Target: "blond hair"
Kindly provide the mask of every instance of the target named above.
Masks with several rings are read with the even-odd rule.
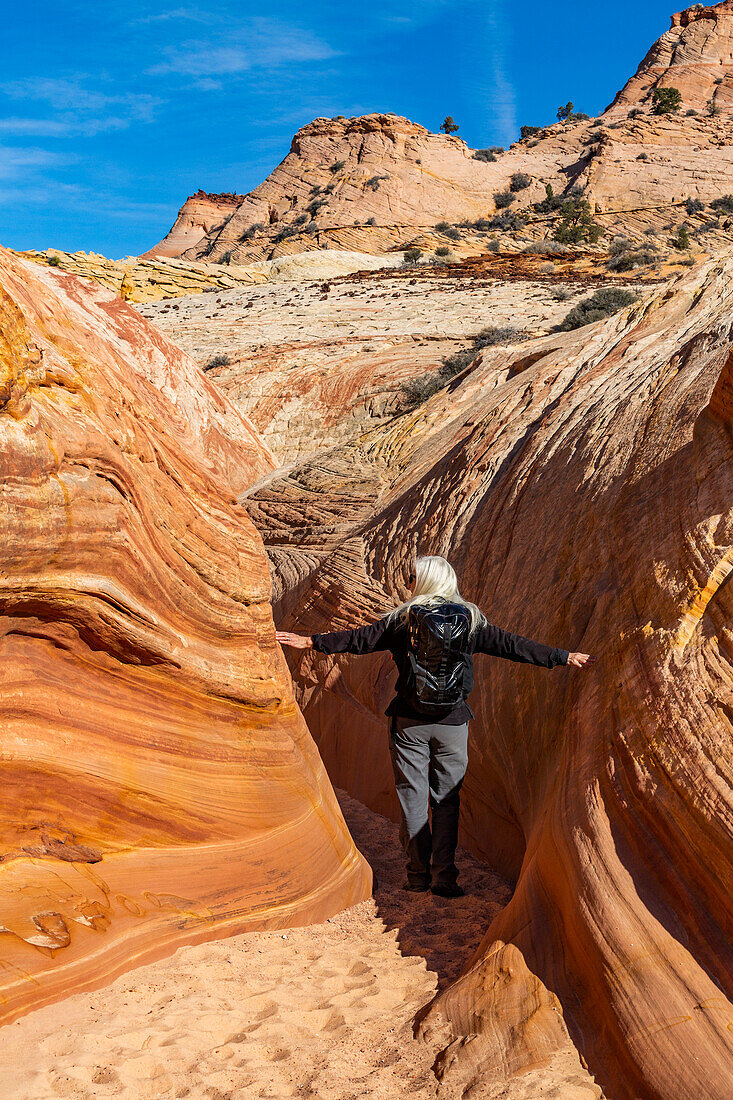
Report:
[[[413,595],[390,612],[387,618],[392,621],[403,620],[413,605],[428,605],[442,600],[463,605],[470,614],[470,634],[474,633],[488,620],[477,606],[460,595],[456,573],[448,561],[441,556],[421,556],[416,559],[414,568],[415,578],[415,586]]]

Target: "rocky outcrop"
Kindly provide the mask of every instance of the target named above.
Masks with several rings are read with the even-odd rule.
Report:
[[[165,238],[143,255],[142,259],[151,259],[180,256],[185,250],[195,247],[213,230],[219,227],[230,217],[241,201],[243,196],[230,193],[213,194],[200,190],[188,198],[179,211],[175,222]]]
[[[273,458],[247,422],[192,362],[126,304],[99,286],[27,263],[3,251],[0,255],[0,662],[2,724],[0,844],[0,1022],[78,990],[101,985],[122,971],[191,943],[254,928],[285,926],[322,918],[368,895],[370,872],[351,841],[314,745],[295,704],[287,668],[274,639],[268,568],[260,539],[234,496],[274,467]]]
[[[655,88],[676,87],[681,93],[686,108],[705,108],[712,102],[718,108],[730,111],[733,106],[733,0],[724,0],[719,4],[708,6],[697,4],[672,16],[670,29],[655,42],[639,66],[637,71],[616,96],[611,107],[632,107],[641,104],[649,105]]]
[[[249,265],[229,265],[174,259],[149,259],[130,257],[120,260],[111,260],[98,254],[80,252],[68,253],[50,249],[15,253],[25,259],[88,279],[116,292],[126,301],[148,303],[209,292],[229,290],[274,281],[297,281],[312,278],[327,278],[350,272],[394,265],[401,261],[395,257],[377,257],[356,253],[325,250],[321,252],[256,262]]]
[[[512,900],[491,925],[456,994],[436,1003],[456,1042],[473,1016],[490,1017],[493,994],[475,968],[499,940],[519,949],[530,970],[561,1002],[569,1032],[598,1081],[614,1099],[694,1100],[718,1094],[731,1065],[731,868],[730,709],[733,690],[730,656],[733,435],[731,430],[733,259],[727,256],[646,294],[638,303],[605,322],[515,347],[488,349],[454,381],[415,410],[293,469],[248,494],[248,507],[268,546],[277,594],[276,619],[282,627],[308,633],[367,622],[403,598],[414,552],[444,554],[455,564],[464,590],[499,626],[600,658],[592,670],[542,669],[479,658],[469,770],[464,789],[463,842],[516,882]],[[294,660],[301,703],[333,780],[379,811],[395,810],[383,712],[394,680],[389,657],[329,658],[307,652]]]
[[[510,210],[527,214],[529,237],[551,235],[555,218],[532,211],[550,183],[556,196],[568,196],[577,188],[604,219],[603,226],[612,232],[658,230],[669,224],[669,206],[694,199],[708,203],[733,191],[733,1],[709,7],[693,7],[673,17],[672,28],[654,44],[636,72],[600,118],[547,125],[489,160],[475,159],[474,151],[455,135],[435,134],[405,118],[390,114],[315,119],[296,133],[287,156],[264,181],[195,240],[181,237],[179,247],[173,240],[166,255],[183,255],[185,259],[241,263],[327,247],[379,254],[415,243],[424,248],[436,224],[490,219],[497,213],[496,194],[507,190],[516,172],[529,177],[529,185],[515,192]],[[682,109],[669,117],[652,114],[652,91],[664,86],[677,86],[683,95]],[[456,246],[467,255],[475,243],[465,240]]]

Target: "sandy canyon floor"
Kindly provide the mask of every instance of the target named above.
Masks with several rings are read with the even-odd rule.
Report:
[[[451,900],[402,890],[404,859],[394,824],[340,792],[340,799],[350,830],[379,877],[374,897],[321,924],[287,930],[249,933],[221,941],[183,948],[170,958],[131,971],[106,988],[72,997],[21,1019],[3,1030],[3,1095],[18,1100],[88,1100],[116,1096],[139,1100],[155,1097],[223,1100],[317,1096],[321,1100],[390,1100],[399,1096],[451,1098],[458,1095],[449,1084],[439,1084],[431,1068],[437,1051],[413,1038],[412,1017],[437,991],[454,978],[509,895],[509,886],[469,853],[458,851],[466,898]],[[514,1100],[563,1095],[544,1085],[541,1068],[480,1095]]]

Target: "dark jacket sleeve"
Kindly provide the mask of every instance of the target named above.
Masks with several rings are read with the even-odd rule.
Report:
[[[496,656],[517,662],[529,663],[549,668],[568,663],[569,651],[555,647],[551,647],[522,636],[510,633],[490,623],[486,623],[479,630],[476,636],[475,651]]]
[[[363,654],[389,649],[392,638],[392,628],[385,617],[374,623],[365,625],[355,629],[316,634],[312,635],[313,649],[326,654],[344,653]]]

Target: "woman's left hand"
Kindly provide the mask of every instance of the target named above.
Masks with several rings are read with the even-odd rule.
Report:
[[[276,639],[280,644],[299,649],[311,649],[313,644],[311,636],[303,636],[293,633],[281,631],[276,631]]]

